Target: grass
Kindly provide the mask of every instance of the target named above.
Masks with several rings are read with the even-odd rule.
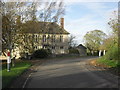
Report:
[[[107,60],[102,57],[102,58],[96,60],[96,63],[99,64],[101,65],[99,66],[105,66],[106,67],[107,65],[107,69],[108,67],[110,71],[116,75],[120,76],[120,61],[118,60],[108,60],[110,59]]]
[[[11,67],[11,68],[10,72],[7,72],[6,65],[5,63],[3,66],[2,71],[0,71],[0,75],[3,75],[2,76],[2,87],[4,88],[8,86],[9,86],[10,83],[16,78],[20,75],[27,69],[31,66],[31,63],[27,61],[19,61],[21,62],[17,62],[15,65],[15,67]],[[3,74],[1,74],[1,73],[2,73]]]
[[[103,64],[107,66],[113,67],[117,67],[119,64],[117,60],[107,60],[103,58],[101,58],[97,60],[97,63]]]

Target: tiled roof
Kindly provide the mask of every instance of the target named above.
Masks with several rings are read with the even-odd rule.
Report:
[[[35,33],[48,34],[71,34],[68,32],[63,28],[57,24],[56,23],[48,22],[39,22],[27,21],[27,22],[23,24],[24,29],[23,29],[25,33]]]

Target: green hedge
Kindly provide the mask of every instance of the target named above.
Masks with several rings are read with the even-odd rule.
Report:
[[[52,54],[50,49],[38,49],[40,50],[36,50],[32,55],[32,58],[45,58]]]

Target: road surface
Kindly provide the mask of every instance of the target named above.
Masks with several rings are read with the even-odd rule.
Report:
[[[94,57],[83,57],[85,58],[80,58],[65,60],[58,60],[48,61],[37,67],[37,68],[36,72],[32,73],[31,75],[26,82],[24,86],[26,86],[23,88],[117,88],[118,86],[118,77],[114,76],[115,75],[110,75],[110,73],[104,73],[101,71],[93,69],[85,63],[93,58]]]

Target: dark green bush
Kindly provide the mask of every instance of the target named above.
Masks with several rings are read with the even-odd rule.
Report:
[[[79,51],[75,48],[70,48],[69,50],[69,54],[79,54]]]
[[[32,58],[44,58],[48,57],[51,53],[51,50],[47,49],[38,49],[40,50],[36,50],[32,55]]]

